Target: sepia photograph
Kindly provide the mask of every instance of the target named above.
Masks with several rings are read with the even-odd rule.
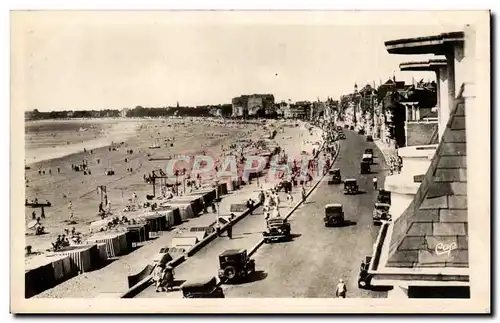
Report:
[[[491,313],[490,230],[490,11],[93,11],[19,10],[10,12],[11,176],[11,313]]]

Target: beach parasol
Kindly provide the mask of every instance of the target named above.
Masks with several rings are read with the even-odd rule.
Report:
[[[30,229],[34,229],[38,224],[39,223],[35,220],[34,220],[30,222],[29,222],[27,226],[29,230]]]

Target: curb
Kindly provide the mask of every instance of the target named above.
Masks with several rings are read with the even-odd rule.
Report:
[[[184,262],[187,258],[192,256],[218,237],[217,232],[214,232],[201,241],[195,245],[182,256],[170,262],[170,263],[174,268],[178,266]],[[152,273],[145,278],[132,287],[121,295],[120,294],[120,298],[132,298],[141,292],[149,286],[152,278]],[[233,226],[250,213],[250,209],[246,209],[245,211],[230,222],[221,228],[221,233],[227,230],[228,228]],[[255,208],[260,207],[260,201],[255,204]],[[254,247],[256,251],[257,248]]]
[[[132,298],[134,297],[145,289],[151,284],[151,280],[153,276],[154,275],[150,274],[149,275],[125,292],[119,296],[121,297],[119,298]],[[184,255],[177,258],[171,262],[171,264],[174,268],[178,266],[185,261],[186,257]],[[156,265],[152,268],[152,272],[155,269]]]
[[[171,265],[175,268],[184,262],[187,258],[192,256],[218,237],[218,233],[214,232],[195,245],[182,256],[171,262]],[[121,295],[120,298],[132,298],[149,286],[153,275],[151,274],[139,282]],[[245,211],[230,222],[221,228],[220,233],[225,232],[228,228],[233,226],[250,213],[250,209],[246,209]],[[264,243],[264,239],[261,239],[256,245],[249,250],[248,255],[249,257],[257,251],[260,246]],[[310,195],[323,179],[327,175],[325,174],[316,182],[306,194],[306,198]],[[284,219],[288,219],[292,214],[303,202],[301,199],[287,215]],[[332,167],[339,153],[340,145],[339,141],[336,140],[338,149],[330,167]],[[324,147],[325,142],[323,140],[321,147],[317,152],[315,158],[317,158]],[[254,210],[262,205],[259,200],[255,205]]]
[[[186,257],[191,257],[199,251],[205,246],[218,237],[218,233],[214,232],[201,241],[199,242],[190,249],[185,254]],[[233,219],[232,221],[221,227],[220,233],[226,232],[228,228],[233,226],[236,224],[250,213],[250,209],[246,209],[243,213]],[[261,203],[260,204],[260,201],[255,204],[255,208],[259,207]]]

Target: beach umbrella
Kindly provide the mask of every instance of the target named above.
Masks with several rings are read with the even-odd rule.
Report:
[[[33,229],[37,226],[38,222],[35,220],[29,222],[27,227],[29,228],[27,229]]]

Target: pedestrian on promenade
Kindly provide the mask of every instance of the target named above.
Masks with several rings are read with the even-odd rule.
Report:
[[[302,198],[302,202],[305,203],[306,199],[306,193],[305,188],[306,187],[302,186],[302,192],[301,190]]]
[[[378,180],[377,177],[374,177],[373,180],[373,184],[374,190],[377,190],[377,186],[378,182],[377,184]]]
[[[293,204],[293,197],[289,191],[287,194],[287,199],[289,203],[289,207],[291,208]]]
[[[229,239],[232,239],[232,226],[228,226],[227,233],[227,237],[228,235]]]
[[[336,292],[336,297],[339,298],[346,298],[346,294],[347,290],[346,286],[341,278],[340,280],[339,278],[339,284],[338,282],[335,294]]]

